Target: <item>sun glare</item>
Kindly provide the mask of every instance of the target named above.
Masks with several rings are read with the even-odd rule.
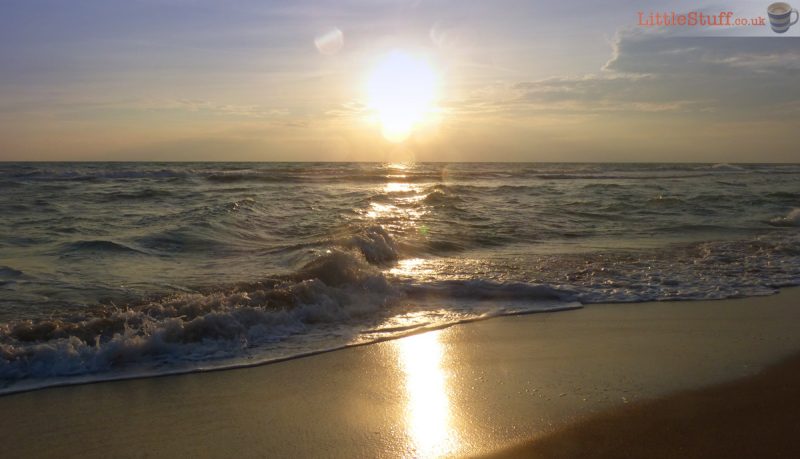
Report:
[[[380,60],[372,72],[367,83],[367,92],[369,109],[376,114],[384,137],[391,142],[403,142],[413,133],[415,127],[426,119],[433,110],[437,95],[438,77],[432,66],[425,59],[399,51],[393,51]]]

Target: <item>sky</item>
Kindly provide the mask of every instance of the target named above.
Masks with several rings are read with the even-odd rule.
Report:
[[[768,2],[618,1],[339,0],[335,1],[91,0],[3,0],[0,4],[0,160],[229,161],[609,161],[793,162],[800,160],[797,132],[800,118],[800,25],[779,36],[767,27],[673,27],[640,25],[638,12],[733,12],[739,17],[766,16]],[[399,50],[426,63],[437,75],[436,98],[404,141],[386,139],[369,98],[369,78],[384,57]]]

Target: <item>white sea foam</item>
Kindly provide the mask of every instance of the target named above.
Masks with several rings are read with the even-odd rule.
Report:
[[[773,218],[770,223],[775,226],[786,226],[795,227],[800,226],[800,208],[793,208],[786,216]]]
[[[102,317],[71,321],[24,321],[0,325],[0,394],[55,384],[83,382],[93,375],[98,379],[119,378],[260,363],[322,350],[402,336],[410,332],[439,327],[498,315],[537,312],[551,312],[579,307],[578,303],[561,301],[556,290],[543,286],[503,285],[486,282],[446,283],[430,286],[389,284],[384,277],[349,272],[355,282],[345,282],[340,276],[334,279],[341,285],[333,287],[316,278],[298,282],[281,284],[265,289],[259,287],[227,293],[185,294],[123,310],[110,311]],[[335,262],[314,265],[337,269],[347,259],[341,252],[325,257]],[[453,301],[452,295],[460,296],[463,301]]]
[[[284,278],[234,286],[211,293],[183,293],[122,308],[105,308],[88,314],[57,319],[13,321],[0,325],[0,392],[18,390],[53,381],[85,380],[87,375],[107,375],[155,374],[180,368],[190,370],[209,365],[222,366],[241,363],[243,357],[260,362],[314,351],[324,347],[336,347],[399,336],[414,328],[436,327],[494,315],[544,310],[553,311],[569,306],[574,295],[548,286],[519,283],[500,284],[488,281],[447,281],[423,284],[386,277],[377,266],[397,256],[392,237],[380,228],[369,227],[347,240],[344,247],[325,250],[295,273]],[[296,338],[316,335],[317,341],[297,342]],[[404,317],[402,326],[388,327],[379,324],[396,322]]]

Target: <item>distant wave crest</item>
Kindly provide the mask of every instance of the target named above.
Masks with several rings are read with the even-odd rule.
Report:
[[[800,208],[793,208],[786,216],[773,218],[769,223],[774,226],[792,227],[796,227],[800,226]]]

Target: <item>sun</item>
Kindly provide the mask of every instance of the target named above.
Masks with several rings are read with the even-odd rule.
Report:
[[[415,56],[402,51],[393,51],[381,59],[372,71],[367,82],[368,109],[376,115],[384,137],[391,142],[399,143],[405,140],[413,133],[415,126],[426,120],[435,108],[439,81],[436,71],[424,58]]]

